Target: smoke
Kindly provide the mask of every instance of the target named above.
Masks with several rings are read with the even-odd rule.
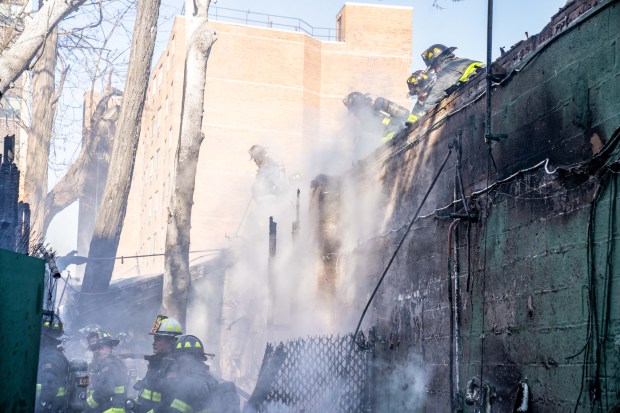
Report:
[[[424,411],[427,391],[428,379],[430,372],[426,370],[421,357],[411,352],[407,353],[402,361],[395,360],[388,365],[377,366],[376,370],[386,372],[377,381],[379,384],[379,392],[384,395],[378,402],[376,411],[380,413],[386,412],[405,411]]]
[[[275,343],[309,335],[344,334],[352,332],[363,307],[363,300],[371,288],[355,270],[365,266],[368,256],[353,253],[359,243],[382,230],[383,224],[385,198],[380,185],[360,185],[356,179],[345,178],[338,187],[334,206],[338,205],[336,230],[341,246],[335,253],[335,271],[333,283],[326,286],[321,280],[325,273],[324,259],[317,244],[322,235],[317,232],[316,207],[311,198],[311,182],[320,173],[328,173],[334,176],[345,175],[360,160],[382,144],[379,135],[364,134],[357,119],[347,114],[344,105],[340,125],[328,140],[319,136],[309,140],[317,143],[312,147],[306,147],[298,164],[284,164],[286,149],[275,141],[255,142],[266,147],[273,160],[284,168],[288,181],[288,190],[266,199],[253,199],[234,242],[232,266],[225,270],[219,349],[213,349],[219,353],[214,369],[250,393],[255,384],[266,342]],[[195,306],[188,314],[188,327],[197,332],[196,326],[205,326],[209,322],[208,305]],[[269,217],[277,223],[276,250],[274,258],[269,257]],[[195,294],[207,301],[213,298],[204,289]],[[247,193],[251,193],[252,182],[248,182]],[[293,234],[294,223],[298,225],[298,233]]]

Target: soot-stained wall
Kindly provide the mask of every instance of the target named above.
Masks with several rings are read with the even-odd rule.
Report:
[[[482,375],[482,382],[491,386],[493,411],[512,412],[520,382],[528,382],[531,412],[569,412],[580,402],[580,411],[589,411],[591,400],[600,400],[604,409],[618,402],[620,379],[618,367],[620,335],[617,260],[620,250],[614,245],[620,229],[617,219],[616,147],[620,132],[620,6],[618,1],[601,2],[509,69],[507,78],[494,87],[492,99],[493,134],[507,134],[507,139],[485,143],[484,79],[479,79],[440,104],[419,127],[375,152],[343,177],[315,181],[313,210],[318,214],[317,240],[321,256],[338,256],[338,266],[324,266],[319,278],[331,280],[324,288],[340,288],[334,280],[351,270],[357,294],[333,303],[336,313],[358,316],[449,152],[445,165],[386,276],[363,324],[379,326],[375,357],[373,398],[377,412],[408,411],[416,380],[423,384],[423,394],[414,403],[425,412],[449,412],[451,395],[465,411],[474,411],[464,403],[469,381]],[[333,194],[337,186],[342,194],[355,190],[360,200],[369,188],[379,188],[381,199],[366,220],[380,223],[375,234],[348,244],[344,219],[359,206]],[[405,365],[425,372],[407,376],[410,383],[395,383],[391,378]],[[478,219],[467,219],[459,191],[459,169],[470,215]],[[321,188],[329,188],[330,197],[320,197]],[[329,199],[329,208],[321,208],[321,200]],[[329,222],[329,228],[320,229],[320,222]]]

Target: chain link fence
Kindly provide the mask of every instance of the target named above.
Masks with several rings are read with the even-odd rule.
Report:
[[[352,334],[341,336],[319,336],[293,340],[276,346],[268,344],[255,391],[250,400],[258,412],[265,413],[347,413],[371,411],[370,384],[370,363],[372,359],[373,347],[360,335],[358,339],[358,345],[354,345]]]

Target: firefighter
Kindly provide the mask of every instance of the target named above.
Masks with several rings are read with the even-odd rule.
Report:
[[[427,82],[423,102],[415,109],[421,113],[425,113],[433,107],[443,99],[462,87],[485,67],[484,63],[474,60],[456,57],[453,52],[457,47],[447,47],[441,44],[434,44],[421,53],[422,58],[427,67],[424,71],[427,77]]]
[[[38,368],[36,391],[35,412],[60,412],[65,410],[68,404],[66,384],[69,371],[69,363],[63,352],[59,347],[61,343],[61,337],[64,331],[64,327],[62,322],[58,315],[51,311],[45,310],[43,314],[42,325],[41,345]]]
[[[411,75],[407,80],[407,85],[409,90],[408,97],[416,97],[416,102],[412,109],[409,121],[413,123],[425,115],[424,106],[427,97],[435,79],[435,75],[434,71],[417,70],[411,74]]]
[[[362,129],[364,134],[369,133],[374,136],[380,135],[384,143],[390,140],[400,131],[403,130],[406,123],[413,122],[407,109],[389,100],[382,97],[377,97],[373,103],[372,98],[367,94],[363,94],[359,92],[352,92],[342,100],[349,112],[355,115],[362,124]]]
[[[346,106],[349,111],[359,118],[369,117],[374,115],[374,112],[372,106],[373,101],[369,94],[364,94],[360,92],[350,92],[343,100],[344,105]]]
[[[288,193],[288,180],[284,166],[280,165],[270,157],[266,148],[260,145],[253,145],[248,151],[251,160],[255,162],[258,168],[255,180],[252,189],[252,195],[255,201],[259,203],[271,200],[275,200],[278,196]]]
[[[153,355],[144,357],[148,362],[147,372],[144,378],[138,381],[134,387],[138,392],[138,397],[134,400],[128,400],[125,406],[128,410],[136,412],[147,412],[151,410],[155,410],[161,405],[162,399],[162,395],[165,385],[165,375],[170,367],[172,360],[169,356],[175,348],[177,337],[182,335],[182,329],[180,324],[176,319],[158,314],[149,334],[153,336]]]
[[[184,335],[179,337],[175,351],[171,354],[175,362],[167,375],[167,381],[169,385],[169,392],[165,396],[165,403],[161,411],[167,413],[209,412],[228,413],[240,413],[240,400],[233,383],[227,382],[219,383],[211,374],[208,367],[205,363],[207,356],[204,351],[204,347],[200,339],[192,335]]]
[[[85,411],[89,413],[123,413],[126,397],[127,373],[126,368],[121,359],[113,353],[113,348],[119,344],[119,340],[113,338],[110,334],[103,330],[99,330],[90,332],[87,337],[88,349],[93,352],[93,359],[90,369],[90,384],[86,401],[87,407]]]

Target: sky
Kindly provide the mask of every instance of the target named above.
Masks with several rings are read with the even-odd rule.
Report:
[[[481,0],[436,0],[440,8],[433,6],[433,0],[359,0],[355,3],[413,7],[412,40],[412,70],[423,69],[424,65],[420,56],[421,52],[429,46],[436,43],[457,47],[456,56],[486,61],[486,43],[487,1]],[[509,48],[526,37],[525,33],[534,34],[539,32],[549,21],[552,16],[565,4],[567,0],[502,0],[494,2],[493,32],[493,58],[499,56],[499,47]],[[216,7],[298,18],[316,28],[335,28],[336,16],[343,6],[345,1],[329,0],[263,0],[259,2],[252,0],[220,0],[211,3],[212,13]],[[76,248],[77,220],[77,205],[73,205],[58,215],[52,223],[48,235],[49,244],[62,255]],[[184,2],[180,0],[162,0],[156,50],[154,58],[155,62],[168,40],[174,15],[180,13]],[[56,176],[50,181],[54,181],[60,177]]]
[[[421,52],[432,44],[439,43],[458,48],[457,56],[486,61],[486,41],[487,1],[481,0],[436,0],[441,9],[433,6],[433,0],[359,0],[352,3],[404,6],[413,7],[413,37],[412,41],[413,69],[422,68]],[[525,38],[525,32],[532,34],[539,32],[549,21],[552,15],[565,4],[567,0],[495,0],[494,5],[494,31],[493,52],[494,58],[499,56],[499,46],[508,48],[519,41]],[[210,7],[217,7],[280,15],[299,18],[314,27],[335,27],[336,16],[344,4],[344,1],[328,0],[264,0],[259,2],[252,0],[219,0]]]

